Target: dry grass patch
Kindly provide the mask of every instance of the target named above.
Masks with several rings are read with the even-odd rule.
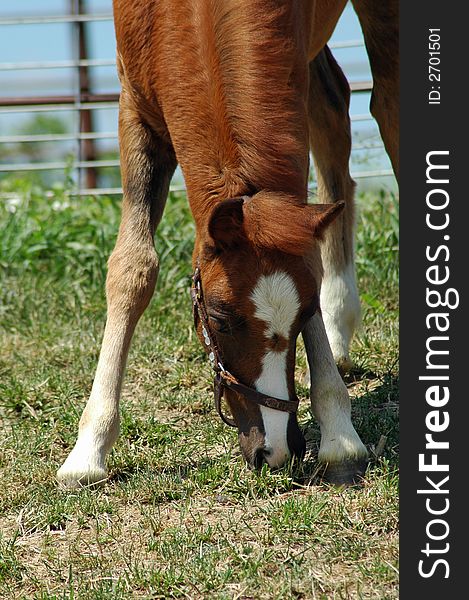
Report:
[[[138,502],[128,504],[123,497],[113,503],[113,511],[92,515],[72,514],[62,530],[34,530],[31,514],[20,513],[16,520],[1,521],[2,528],[13,543],[16,571],[16,583],[24,592],[37,590],[38,582],[50,594],[58,594],[66,586],[85,597],[110,586],[116,594],[152,597],[235,597],[240,593],[254,598],[291,597],[292,591],[297,598],[321,597],[380,598],[393,597],[396,562],[396,514],[395,497],[380,498],[374,485],[369,485],[360,490],[337,491],[324,488],[304,488],[263,499],[245,499],[241,502],[220,494],[209,497],[194,497],[154,506]],[[384,520],[381,508],[383,500],[390,503]],[[373,579],[378,572],[383,579],[383,569],[386,577],[379,585]],[[113,497],[112,488],[96,493]]]

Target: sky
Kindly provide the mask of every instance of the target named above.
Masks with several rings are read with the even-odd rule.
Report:
[[[70,0],[0,0],[0,97],[27,95],[72,94],[76,83],[73,70],[67,68],[43,69],[39,70],[11,69],[11,63],[20,63],[42,61],[60,61],[73,59],[72,36],[72,25],[63,23],[10,25],[1,24],[2,19],[24,16],[46,16],[67,14]],[[89,58],[114,60],[115,44],[113,24],[111,20],[88,24]],[[350,81],[372,79],[365,49],[361,48],[334,49],[333,53]],[[337,26],[331,41],[338,42],[362,39],[361,29],[350,3],[346,8]],[[119,88],[114,66],[91,67],[90,73],[94,92],[117,92]],[[389,168],[389,161],[382,151],[356,150],[353,159],[353,170],[363,170],[363,157],[367,157],[367,167],[372,169]],[[18,127],[28,119],[28,115],[0,115],[0,136],[14,134]],[[97,112],[96,129],[100,131],[117,131],[117,110],[103,110]],[[376,124],[372,122],[354,122],[352,127],[355,139],[378,141]],[[359,93],[352,96],[351,115],[368,113],[369,93]],[[87,0],[88,13],[112,14],[112,0]],[[61,113],[67,120],[72,131],[75,126],[73,113]],[[112,146],[115,142],[102,142]],[[58,145],[56,150],[61,153],[62,149]]]

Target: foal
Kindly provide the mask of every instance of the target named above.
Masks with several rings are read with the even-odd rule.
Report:
[[[346,163],[350,149],[348,110],[349,89],[338,66],[324,47],[345,2],[270,0],[114,0],[118,63],[121,85],[119,128],[123,189],[122,219],[116,246],[111,256],[106,284],[108,312],[101,352],[90,397],[82,416],[76,445],[58,472],[58,479],[72,486],[106,479],[105,459],[119,433],[119,399],[127,354],[134,329],[153,294],[159,268],[152,238],[162,215],[172,175],[178,162],[183,172],[196,229],[193,264],[197,274],[193,294],[198,333],[217,371],[218,394],[224,392],[237,428],[242,452],[249,465],[279,467],[293,456],[303,456],[306,444],[297,422],[294,376],[296,338],[303,331],[310,369],[312,409],[322,428],[319,460],[327,466],[326,474],[331,481],[350,482],[363,472],[367,452],[351,422],[349,396],[333,359],[347,367],[348,345],[358,309],[353,267],[353,186]],[[306,205],[310,144],[315,156],[322,205]],[[322,314],[328,316],[333,356],[326,333]],[[327,299],[323,314],[319,307],[319,293]],[[327,267],[322,291],[322,263]]]

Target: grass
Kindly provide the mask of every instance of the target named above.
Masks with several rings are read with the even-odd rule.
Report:
[[[353,343],[353,357],[358,368],[346,379],[353,399],[354,422],[372,457],[364,487],[340,490],[318,483],[316,457],[320,433],[308,410],[307,390],[301,383],[307,364],[301,345],[297,369],[298,391],[301,398],[300,420],[308,441],[307,461],[299,468],[253,473],[243,465],[235,433],[216,418],[212,408],[210,368],[193,332],[188,291],[193,228],[184,196],[171,196],[155,241],[162,261],[156,296],[138,326],[131,352],[122,400],[122,434],[110,457],[110,480],[103,488],[66,492],[57,486],[54,473],[74,443],[79,416],[91,387],[105,318],[104,283],[107,257],[112,249],[119,221],[119,202],[107,198],[67,200],[59,188],[50,200],[39,190],[17,181],[9,187],[19,196],[0,207],[0,333],[0,597],[45,599],[210,598],[266,599],[397,598],[398,496],[397,465],[397,243],[397,201],[388,194],[371,194],[359,198],[357,265],[363,306],[363,327]]]

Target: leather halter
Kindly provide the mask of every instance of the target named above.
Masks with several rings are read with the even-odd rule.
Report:
[[[215,374],[214,383],[214,395],[215,407],[222,421],[232,427],[237,427],[236,423],[223,413],[221,405],[224,389],[228,388],[235,391],[249,401],[259,405],[283,412],[296,413],[299,405],[299,400],[296,396],[290,400],[279,399],[262,393],[240,382],[237,378],[224,368],[221,356],[216,343],[215,337],[210,329],[208,321],[209,319],[204,302],[200,270],[198,264],[192,277],[191,295],[193,306],[194,321],[196,329],[200,320],[205,347]]]

